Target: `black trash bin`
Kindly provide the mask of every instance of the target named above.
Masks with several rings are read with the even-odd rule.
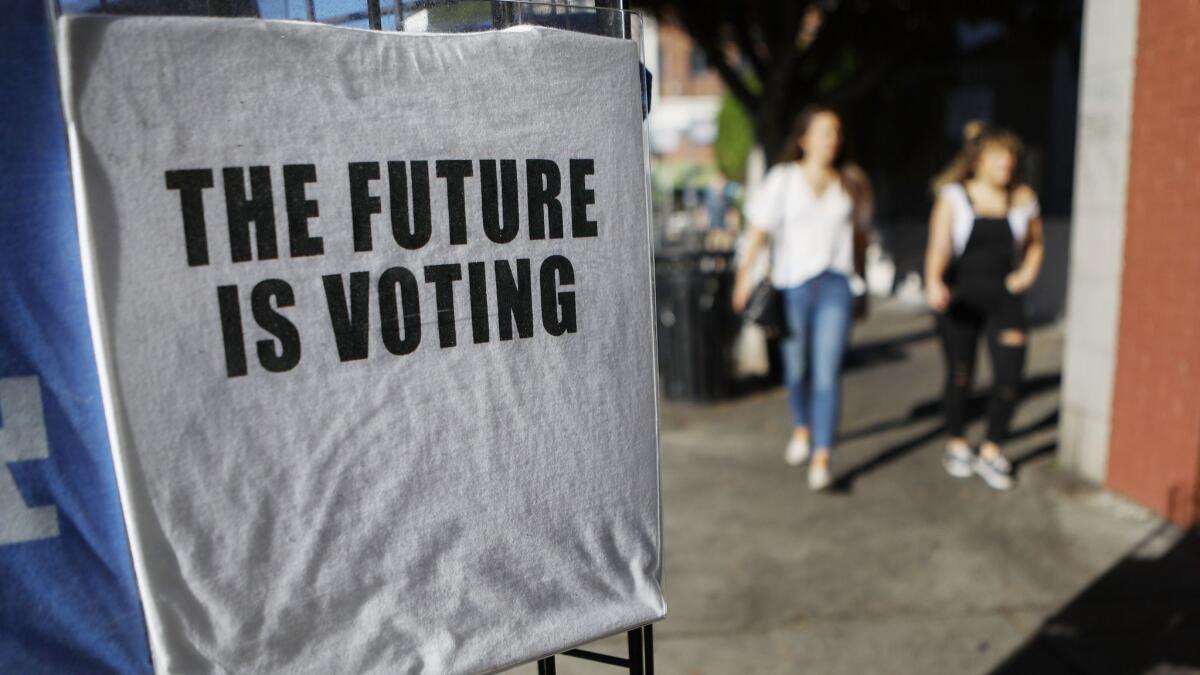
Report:
[[[664,249],[655,255],[656,305],[658,332],[659,369],[663,395],[670,400],[701,402],[725,399],[735,394],[732,361],[732,345],[737,333],[738,322],[731,309],[731,296],[733,281],[732,253],[687,249]]]

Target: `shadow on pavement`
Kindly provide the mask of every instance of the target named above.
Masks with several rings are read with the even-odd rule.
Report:
[[[901,361],[908,358],[906,346],[935,336],[934,329],[925,329],[902,335],[855,344],[848,349],[843,360],[843,373],[883,363]],[[732,386],[731,396],[738,398],[783,385],[783,369],[779,346],[779,338],[773,337],[769,339],[767,351],[769,363],[768,374],[759,376],[745,376],[737,378]]]
[[[941,397],[914,405],[906,416],[873,424],[857,429],[853,429],[839,435],[839,442],[844,443],[854,439],[879,433],[906,426],[921,420],[941,415],[943,403]],[[1047,391],[1059,389],[1061,382],[1061,373],[1055,373],[1029,378],[1022,384],[1021,395],[1025,398]],[[968,402],[967,419],[969,423],[982,417],[985,412],[988,398],[988,391],[974,393]]]
[[[1014,476],[1019,476],[1022,466],[1041,457],[1053,454],[1057,449],[1057,440],[1053,440],[1017,456],[1010,457]],[[1049,423],[1043,422],[1041,427],[1045,428],[1057,424],[1058,418],[1058,410],[1047,416],[1047,419],[1053,419]]]
[[[1144,554],[1138,547],[1042,624],[1035,635],[994,670],[993,675],[1012,675],[1028,673],[1079,673],[1113,675],[1192,672],[1200,671],[1200,529],[1193,528],[1185,533],[1165,553],[1151,557]],[[1162,535],[1169,525],[1151,537]]]
[[[936,334],[932,327],[907,334],[867,342],[863,342],[853,345],[847,351],[843,361],[843,371],[849,371],[882,363],[899,361],[909,358],[904,347],[907,345],[933,338]]]
[[[835,492],[851,492],[855,480],[907,454],[944,434],[944,425],[939,425],[916,436],[887,448],[865,461],[839,474],[831,489]],[[841,442],[887,431],[940,415],[942,407],[941,399],[920,403],[912,408],[908,416],[883,422],[841,434]],[[1024,397],[1059,388],[1062,374],[1055,373],[1027,379],[1022,388]],[[1057,409],[1037,420],[1011,432],[1010,440],[1017,440],[1032,433],[1053,428],[1058,424],[1059,414]],[[1056,442],[1050,442],[1012,459],[1015,471],[1019,471],[1022,465],[1036,458],[1053,452],[1056,447]],[[968,404],[968,423],[982,417],[986,407],[987,393],[974,394]]]

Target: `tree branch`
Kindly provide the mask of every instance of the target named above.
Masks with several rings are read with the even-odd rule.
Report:
[[[681,16],[681,21],[695,43],[702,49],[708,62],[717,72],[733,96],[752,114],[757,110],[760,98],[750,87],[740,74],[729,64],[721,47],[720,38],[720,24],[715,11],[707,17],[713,19],[712,23],[705,25],[704,13],[696,12]]]
[[[744,14],[735,19],[734,28],[738,48],[749,62],[760,85],[766,81],[769,68],[758,51],[756,42],[751,35],[747,18]]]

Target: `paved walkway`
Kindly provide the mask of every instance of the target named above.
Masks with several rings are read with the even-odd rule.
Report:
[[[1078,483],[1057,469],[1054,462],[1062,338],[1058,327],[1039,328],[1032,335],[1027,394],[1014,423],[1016,434],[1007,451],[1018,465],[1018,487],[1009,493],[995,493],[977,479],[957,481],[943,474],[939,462],[944,439],[938,410],[942,364],[930,316],[914,308],[895,304],[875,308],[870,320],[857,327],[846,374],[842,440],[835,462],[839,491],[812,495],[805,486],[803,469],[786,468],[781,457],[788,430],[785,393],[779,389],[711,406],[664,404],[662,438],[668,618],[655,628],[658,674],[703,675],[758,673],[984,673],[1000,669],[1015,672],[1101,672],[1086,665],[1097,656],[1085,643],[1054,644],[1054,617],[1068,616],[1087,588],[1131,553],[1172,549],[1181,535],[1137,507],[1105,491]],[[559,657],[559,673],[620,673],[617,669]],[[610,639],[593,647],[618,654],[624,643]],[[1152,667],[1141,653],[1131,662]],[[532,665],[513,672],[536,673]]]

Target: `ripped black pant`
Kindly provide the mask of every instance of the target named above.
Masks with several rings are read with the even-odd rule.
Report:
[[[992,366],[993,386],[987,409],[987,429],[986,440],[998,444],[1005,440],[1020,392],[1026,351],[1026,324],[1021,299],[1002,288],[984,292],[952,293],[951,305],[937,317],[946,361],[945,406],[946,424],[950,437],[964,437],[968,403],[971,392],[978,342],[981,335],[985,336]]]

